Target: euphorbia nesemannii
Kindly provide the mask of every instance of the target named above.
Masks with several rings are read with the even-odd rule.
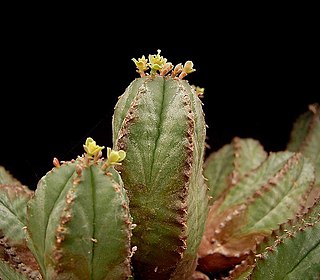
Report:
[[[195,71],[192,61],[187,61],[184,65],[180,63],[174,67],[167,59],[161,56],[159,49],[157,55],[149,55],[148,60],[143,56],[139,59],[133,59],[140,77],[135,79],[127,88],[125,92],[118,100],[113,117],[113,135],[114,149],[121,149],[127,152],[126,160],[120,168],[122,177],[130,200],[130,212],[137,226],[132,241],[137,250],[133,257],[133,263],[135,279],[188,279],[197,266],[197,251],[203,232],[205,219],[208,209],[208,196],[203,174],[203,167],[206,127],[202,105],[199,95],[203,94],[203,89],[197,88],[189,84],[187,80],[182,80],[186,75]]]
[[[33,198],[29,201],[27,221],[27,237],[28,245],[38,262],[43,279],[127,279],[131,274],[131,266],[130,259],[132,254],[131,241],[132,218],[129,213],[128,200],[120,176],[113,166],[119,164],[125,157],[125,151],[113,151],[108,147],[108,158],[104,160],[101,153],[104,147],[98,146],[92,138],[87,138],[84,147],[86,153],[71,161],[60,163],[56,158],[54,161],[55,167],[44,176],[39,182]]]

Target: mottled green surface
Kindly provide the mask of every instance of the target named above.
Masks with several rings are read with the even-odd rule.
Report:
[[[122,177],[130,199],[130,210],[137,227],[134,232],[133,239],[133,245],[137,245],[138,249],[133,258],[135,271],[137,279],[145,279],[146,275],[155,279],[162,279],[169,278],[178,264],[183,267],[183,262],[192,263],[196,256],[196,250],[202,234],[207,208],[207,191],[202,174],[202,170],[205,135],[205,125],[201,102],[187,82],[176,79],[160,77],[135,79],[120,98],[116,106],[113,121],[114,145],[115,149],[124,149],[127,153],[126,159],[123,163],[121,170]],[[181,262],[182,252],[184,257]]]
[[[52,170],[40,180],[35,197],[29,204],[28,231],[30,235],[29,242],[40,264],[44,275],[49,279],[127,279],[130,274],[129,260],[130,250],[131,218],[128,211],[127,199],[121,185],[118,184],[96,164],[85,166],[78,162],[82,168],[76,167],[77,162],[65,164]]]
[[[48,172],[45,176],[41,178],[35,191],[35,197],[30,202],[28,206],[28,232],[30,236],[28,240],[28,246],[33,252],[44,274],[45,272],[45,257],[47,235],[55,233],[48,232],[49,221],[52,215],[53,210],[58,206],[58,202],[65,196],[67,191],[72,185],[72,178],[75,172],[76,163],[67,163],[58,168],[56,168]]]
[[[4,234],[7,237],[14,243],[23,243],[25,240],[25,232],[24,228],[26,225],[26,217],[27,203],[32,196],[33,192],[26,187],[20,184],[0,185],[0,229]]]
[[[279,172],[285,165],[290,157],[291,157],[295,154],[291,152],[279,152],[275,153],[271,153],[265,161],[256,169],[251,172],[245,177],[244,177],[234,186],[228,191],[223,201],[219,207],[218,212],[221,212],[235,205],[238,205],[246,202],[249,196],[253,195],[254,192],[257,191]]]
[[[290,141],[288,142],[287,149],[291,151],[299,151],[309,158],[313,162],[315,166],[316,176],[316,184],[320,186],[320,113],[319,104],[315,104],[309,108],[310,110],[300,115],[297,119],[293,126],[290,136]]]
[[[225,191],[230,187],[236,183],[239,179],[250,171],[256,168],[266,159],[267,155],[262,146],[258,141],[250,138],[243,139],[236,137],[231,143],[225,145],[217,151],[210,154],[204,164],[204,175],[208,180],[207,184],[209,188],[209,193],[212,197],[211,204]]]
[[[256,246],[264,237],[272,234],[272,231],[277,229],[280,224],[285,222],[289,219],[294,218],[306,201],[306,197],[313,186],[314,180],[314,167],[308,158],[304,157],[301,153],[286,152],[271,153],[265,161],[257,168],[251,171],[241,178],[238,182],[225,192],[223,196],[215,202],[210,210],[206,223],[204,236],[200,245],[198,253],[200,257],[199,262],[199,270],[207,272],[220,272],[222,268],[227,269],[231,269],[252,251],[254,251]]]
[[[258,251],[258,253],[262,254],[263,258],[258,258],[255,268],[254,268],[250,279],[264,280],[265,279],[298,279],[296,280],[305,279],[319,279],[320,273],[320,223],[319,219],[320,207],[320,200],[317,204],[310,212],[307,216],[292,225],[286,226],[284,231],[278,233],[280,242],[276,242],[268,248],[273,248],[271,249],[265,249],[265,251]]]
[[[268,186],[268,189],[262,193],[262,195],[257,197],[253,202],[248,205],[247,212],[247,222],[241,230],[241,234],[256,232],[263,232],[270,233],[272,229],[277,229],[278,225],[293,217],[299,211],[300,207],[303,202],[303,198],[314,182],[314,168],[307,158],[301,158],[289,165],[288,164],[288,169],[281,179],[281,176],[278,181]]]

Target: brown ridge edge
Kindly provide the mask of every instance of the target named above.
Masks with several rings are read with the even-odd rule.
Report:
[[[38,280],[42,279],[40,272],[40,268],[33,255],[26,245],[12,245],[8,238],[2,234],[0,230],[0,257],[2,261],[6,263],[19,273],[26,276],[31,280]]]

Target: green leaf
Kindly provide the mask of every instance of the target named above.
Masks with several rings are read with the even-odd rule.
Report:
[[[301,152],[307,157],[315,164],[316,178],[316,184],[320,186],[320,108],[319,104],[313,104],[309,106],[309,111],[305,112],[299,116],[293,126],[290,136],[290,140],[287,145],[287,149],[291,151],[295,151]]]
[[[21,184],[19,180],[14,177],[9,171],[4,168],[6,167],[0,166],[0,185],[3,184]]]
[[[34,192],[30,190],[27,187],[20,184],[2,184],[0,187],[0,229],[5,235],[13,241],[17,243],[23,243],[25,240],[25,232],[24,228],[26,225],[26,218],[27,204]]]
[[[257,253],[259,257],[257,259],[255,266],[249,279],[255,279],[259,280],[270,279],[303,279],[319,279],[320,273],[320,216],[320,199],[309,211],[305,216],[301,217],[300,216],[296,222],[290,222],[282,231],[278,232],[273,245],[266,247],[264,251],[259,250]]]
[[[238,205],[247,201],[248,197],[258,190],[264,185],[267,184],[270,179],[276,176],[284,167],[287,162],[295,153],[289,152],[278,152],[276,153],[271,153],[265,161],[257,168],[253,170],[246,176],[241,178],[226,194],[220,206],[219,207],[218,212],[221,212],[233,206]]]
[[[207,184],[209,188],[209,193],[213,198],[212,203],[225,191],[240,180],[240,178],[252,170],[256,168],[266,159],[267,155],[259,141],[250,138],[244,139],[237,137],[235,137],[230,144],[225,145],[217,151],[210,154],[204,164],[204,175],[207,179]]]
[[[239,263],[249,255],[251,251],[254,251],[257,243],[261,241],[265,236],[271,235],[272,231],[278,228],[278,225],[293,217],[300,211],[306,200],[308,194],[313,187],[314,179],[314,167],[308,158],[304,157],[301,153],[283,152],[272,153],[262,165],[243,178],[235,185],[226,192],[224,196],[215,203],[210,209],[206,224],[204,236],[198,252],[200,257],[199,262],[200,269],[207,272],[214,272],[226,269],[231,269],[235,264]]]
[[[240,235],[258,232],[262,232],[271,233],[272,230],[277,228],[279,224],[283,223],[287,219],[292,218],[297,213],[304,202],[305,196],[313,185],[314,179],[314,168],[307,158],[304,158],[298,154],[290,159],[280,175],[273,180],[269,181],[269,185],[265,185],[261,193],[255,194],[252,202],[249,203],[247,210],[247,221],[238,234]]]

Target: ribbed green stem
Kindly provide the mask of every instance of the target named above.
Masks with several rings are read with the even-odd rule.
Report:
[[[120,170],[130,201],[130,211],[137,226],[133,236],[133,243],[138,249],[133,258],[135,279],[168,279],[182,276],[176,271],[182,271],[189,276],[195,268],[195,264],[196,252],[202,235],[207,209],[208,196],[202,173],[205,133],[205,125],[201,102],[189,84],[185,81],[168,77],[155,76],[137,79],[131,83],[116,105],[113,120],[113,126],[114,148],[126,150],[127,156]]]
[[[110,172],[102,168],[103,163],[88,162],[85,158],[80,158],[75,161],[65,163],[47,173],[40,181],[34,197],[28,204],[28,242],[41,267],[42,272],[46,279],[84,279],[88,280],[103,279],[127,279],[131,274],[130,262],[131,248],[130,242],[132,221],[129,213],[127,197],[122,185],[118,184]]]

